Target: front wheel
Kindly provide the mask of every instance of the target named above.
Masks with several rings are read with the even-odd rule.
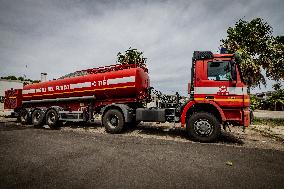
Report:
[[[198,113],[194,113],[188,120],[188,122],[186,128],[188,133],[190,137],[197,141],[204,142],[211,142],[216,140],[220,134],[221,132],[221,126],[219,120],[213,115],[209,113],[204,112],[200,112]]]
[[[109,110],[104,114],[103,119],[103,125],[104,125],[107,132],[110,133],[121,133],[124,127],[124,119],[123,115],[119,110],[113,109],[114,110]]]

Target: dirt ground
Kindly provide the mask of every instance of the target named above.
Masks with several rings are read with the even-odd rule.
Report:
[[[218,145],[232,145],[238,147],[254,148],[269,149],[284,151],[284,141],[279,138],[263,133],[255,129],[259,126],[252,125],[249,129],[248,127],[243,133],[243,129],[240,127],[232,127],[230,131],[223,131],[219,139],[215,144]],[[179,127],[173,128],[173,125],[165,123],[157,124],[142,123],[135,128],[127,130],[123,135],[128,136],[133,136],[143,138],[150,138],[154,139],[175,141],[182,142],[187,142],[194,143],[194,141],[190,140],[186,134],[185,130]],[[79,125],[68,126],[62,128],[63,132],[67,130],[73,132],[92,132],[96,133],[107,134],[104,129],[100,124],[95,124],[88,127],[83,127]]]
[[[213,144],[218,145],[226,145],[238,147],[252,148],[269,149],[284,151],[284,136],[280,134],[283,130],[284,126],[272,127],[275,129],[273,130],[266,129],[271,127],[265,125],[252,125],[243,131],[242,127],[230,127],[231,130],[223,131],[218,141]],[[126,137],[136,137],[148,139],[154,139],[172,141],[182,142],[189,143],[196,143],[189,139],[185,131],[179,124],[161,123],[160,124],[154,123],[141,123],[136,127],[130,128],[125,131],[122,135]],[[103,126],[102,127],[99,121],[93,124],[67,123],[59,129],[62,132],[91,133],[103,134],[103,135],[107,134]],[[8,118],[0,117],[0,122],[8,125],[11,124],[15,124],[15,118]],[[17,122],[19,127],[32,127],[31,125],[23,126]],[[48,126],[43,126],[47,129],[49,129]],[[281,132],[277,133],[278,128]]]

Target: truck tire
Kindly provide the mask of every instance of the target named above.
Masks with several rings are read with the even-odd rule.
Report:
[[[60,125],[61,121],[60,123],[59,118],[57,111],[53,109],[51,109],[47,111],[46,116],[46,123],[50,128],[54,129],[58,128],[61,124]]]
[[[121,133],[124,127],[125,122],[124,119],[123,115],[119,110],[113,109],[111,110],[109,110],[104,114],[103,119],[103,124],[107,132],[110,133],[114,134],[117,133]]]
[[[41,110],[37,109],[33,111],[32,116],[32,123],[34,126],[35,127],[40,127],[44,125],[44,114]]]
[[[30,117],[27,109],[24,109],[20,110],[19,116],[19,120],[21,124],[26,125],[31,124],[31,118]]]
[[[199,113],[194,113],[188,120],[188,122],[186,128],[189,135],[191,137],[195,140],[201,142],[212,142],[216,140],[220,134],[221,132],[221,126],[219,120],[213,115],[209,113],[205,112],[197,112]]]

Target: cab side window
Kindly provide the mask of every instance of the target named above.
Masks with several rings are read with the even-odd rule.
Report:
[[[232,79],[231,74],[231,69],[230,62],[228,61],[219,61],[217,62],[208,62],[208,73],[207,71],[208,76],[208,80],[221,81],[228,81]]]

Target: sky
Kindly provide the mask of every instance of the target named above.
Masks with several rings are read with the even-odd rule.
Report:
[[[209,50],[215,53],[219,53],[220,40],[226,37],[226,30],[240,19],[250,20],[257,17],[261,17],[273,27],[273,35],[284,35],[284,0],[197,0],[193,1],[187,0],[158,1],[152,0],[112,0],[108,1],[84,0],[0,0],[0,76],[6,76],[10,75],[23,76],[32,79],[40,79],[40,72],[48,72],[48,79],[57,78],[68,73],[84,69],[108,65],[116,64],[116,56],[118,52],[123,52],[131,47],[144,52],[144,56],[148,58],[147,62],[152,87],[168,94],[172,94],[176,91],[184,95],[187,94],[187,84],[190,79],[191,58],[194,50]],[[252,91],[256,92],[263,90],[271,90],[272,82],[268,81],[268,88],[257,88]]]

